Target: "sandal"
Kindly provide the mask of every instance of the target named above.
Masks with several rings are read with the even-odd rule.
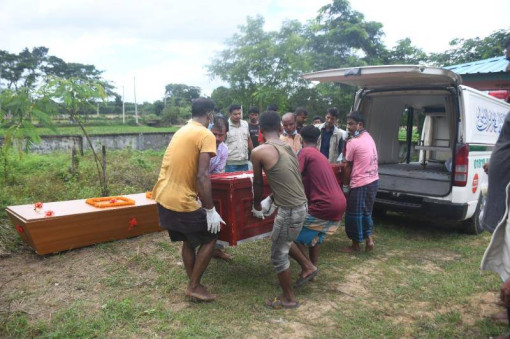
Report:
[[[289,304],[285,305],[278,296],[277,296],[272,299],[274,300],[268,299],[268,300],[265,304],[266,307],[276,310],[285,309],[294,309],[299,307],[300,306],[299,302],[297,302],[294,304]]]

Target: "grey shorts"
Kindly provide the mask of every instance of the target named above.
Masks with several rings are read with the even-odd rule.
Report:
[[[289,251],[292,244],[297,238],[302,228],[307,212],[306,204],[303,205],[289,208],[285,207],[279,207],[278,212],[274,220],[273,228],[271,236],[272,241],[271,250],[271,261],[277,273],[283,272],[289,268],[290,264],[288,256]]]

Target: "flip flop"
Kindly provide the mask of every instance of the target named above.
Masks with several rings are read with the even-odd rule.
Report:
[[[296,288],[303,286],[304,284],[308,282],[315,277],[316,277],[319,271],[318,267],[314,272],[310,273],[309,275],[305,277],[301,277],[297,279],[296,284]]]
[[[300,306],[299,302],[294,303],[296,304],[285,305],[278,296],[277,296],[272,299],[274,300],[268,299],[268,300],[265,304],[265,306],[269,308],[274,310],[287,309],[294,309],[299,307]]]
[[[211,297],[204,297],[204,296],[197,293],[189,293],[191,294],[187,294],[186,297],[189,301],[196,302],[211,302],[215,300],[216,299],[216,295],[212,294]]]

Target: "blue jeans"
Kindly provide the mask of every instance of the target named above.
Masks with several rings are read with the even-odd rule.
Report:
[[[245,165],[226,165],[225,167],[225,171],[226,173],[229,172],[248,171],[248,164],[243,164]]]

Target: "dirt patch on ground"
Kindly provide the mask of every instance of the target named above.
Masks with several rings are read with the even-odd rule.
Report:
[[[478,319],[483,318],[489,318],[494,315],[500,313],[506,313],[506,309],[504,307],[496,305],[499,298],[499,292],[486,292],[488,293],[479,294],[472,296],[469,302],[469,304],[465,305],[459,306],[459,311],[462,315],[462,318],[464,322],[471,326],[473,326]]]
[[[118,246],[113,252],[99,250],[94,246],[66,252],[64,256],[59,254],[44,256],[40,256],[28,249],[17,255],[0,258],[0,309],[4,310],[3,317],[16,312],[25,313],[33,319],[44,321],[50,320],[55,313],[60,310],[62,305],[69,305],[79,301],[84,303],[93,312],[101,309],[100,297],[104,291],[104,280],[118,269],[128,268],[130,272],[130,279],[142,281],[157,277],[150,268],[142,271],[131,264],[137,256],[147,256],[155,251],[164,234],[160,232],[146,236],[119,241]]]

